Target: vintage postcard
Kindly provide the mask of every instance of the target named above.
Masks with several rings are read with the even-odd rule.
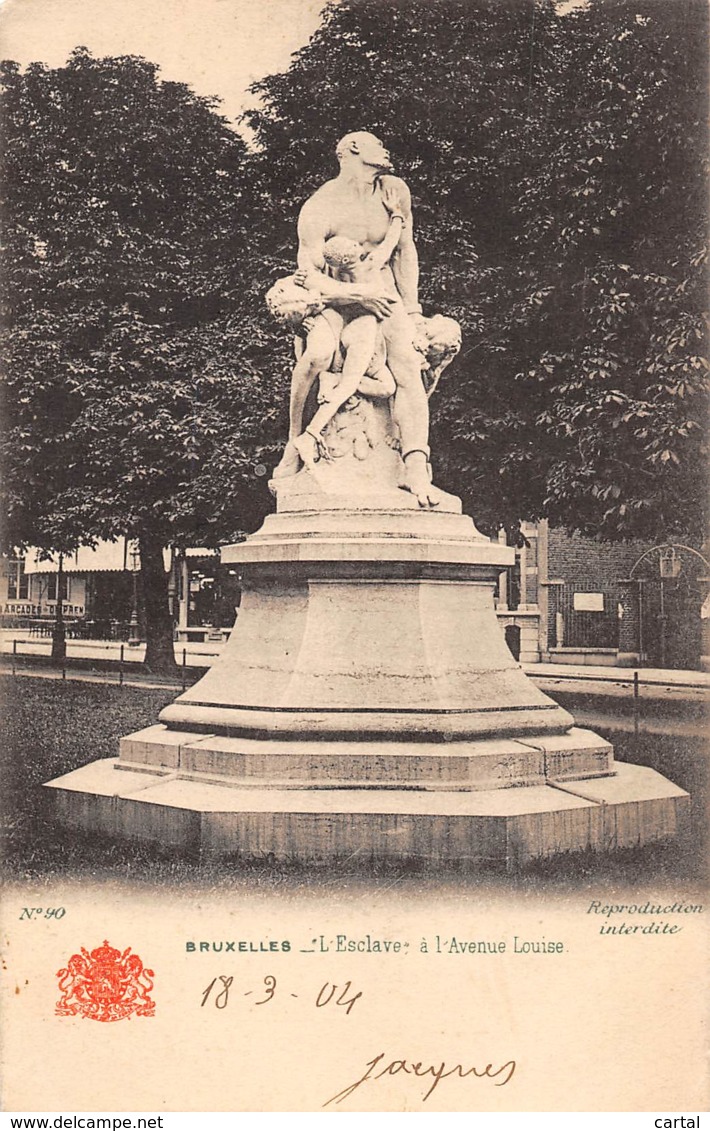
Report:
[[[0,6],[4,121],[7,532],[0,584],[3,707],[2,1110],[13,1113],[330,1112],[654,1112],[696,1121],[708,1102],[707,736],[709,547],[702,539],[703,269],[706,4],[691,0],[330,0],[5,0]]]

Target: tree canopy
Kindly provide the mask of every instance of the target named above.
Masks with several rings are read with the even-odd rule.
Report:
[[[256,475],[276,412],[259,364],[260,320],[248,321],[257,301],[242,273],[252,211],[243,142],[216,112],[214,106],[178,83],[159,82],[156,66],[134,57],[97,59],[78,48],[64,67],[51,70],[37,63],[23,73],[12,63],[3,66],[5,232],[3,245],[6,366],[3,447],[9,542],[63,551],[91,538],[125,535],[139,539],[145,571],[150,557],[157,563],[162,545],[211,544],[248,527],[268,504],[265,482]],[[163,615],[166,656],[168,629]]]

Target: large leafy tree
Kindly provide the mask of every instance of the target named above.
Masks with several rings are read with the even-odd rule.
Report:
[[[8,542],[64,551],[92,538],[125,535],[139,540],[148,630],[146,664],[155,670],[175,663],[161,550],[164,545],[211,544],[252,525],[268,503],[264,478],[258,475],[274,417],[272,394],[261,379],[260,351],[265,347],[257,296],[244,282],[251,202],[244,144],[209,103],[181,84],[158,81],[157,68],[139,57],[97,59],[77,48],[65,68],[51,69],[33,63],[23,74],[12,62],[3,66],[5,233],[3,247],[5,324],[4,455]]]
[[[333,157],[335,139],[351,129],[370,129],[384,137],[414,195],[425,306],[459,317],[464,329],[464,351],[448,372],[434,408],[433,442],[438,482],[465,496],[468,506],[484,525],[547,514],[552,520],[608,538],[699,536],[704,520],[706,365],[702,359],[704,283],[706,6],[702,0],[594,0],[569,12],[548,0],[505,3],[495,0],[343,0],[327,9],[323,25],[287,70],[254,86],[261,104],[247,116],[262,152],[260,173],[268,246],[286,262],[294,257],[294,220],[299,203],[336,168]]]

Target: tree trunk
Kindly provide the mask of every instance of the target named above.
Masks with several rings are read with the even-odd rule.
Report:
[[[151,533],[141,533],[139,537],[142,589],[145,614],[146,636],[146,648],[144,667],[151,672],[175,676],[178,670],[175,661],[173,635],[173,621],[169,606],[168,575],[163,567],[162,540]]]
[[[52,638],[51,658],[53,663],[64,664],[66,657],[66,632],[63,611],[63,600],[62,593],[64,586],[64,576],[63,555],[60,553],[58,562],[57,583],[57,596]]]

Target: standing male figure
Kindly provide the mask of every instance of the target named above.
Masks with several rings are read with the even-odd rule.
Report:
[[[418,299],[419,264],[414,240],[410,193],[404,181],[394,176],[388,152],[374,135],[364,132],[346,134],[335,149],[340,165],[339,175],[319,188],[302,208],[298,223],[299,246],[298,267],[304,281],[310,276],[328,305],[342,312],[344,323],[349,320],[348,307],[370,312],[381,321],[387,352],[387,363],[397,384],[392,415],[399,428],[405,469],[405,484],[423,507],[437,506],[442,494],[432,485],[429,474],[429,420],[428,401],[421,377],[421,358],[413,346],[413,336],[422,311]],[[327,275],[324,251],[326,240],[339,235],[361,243],[380,272],[382,291],[377,297],[358,288],[358,284],[334,280]],[[402,230],[395,251],[382,250],[393,217],[402,218]],[[297,471],[298,456],[289,443],[279,468],[282,476],[293,462]]]

